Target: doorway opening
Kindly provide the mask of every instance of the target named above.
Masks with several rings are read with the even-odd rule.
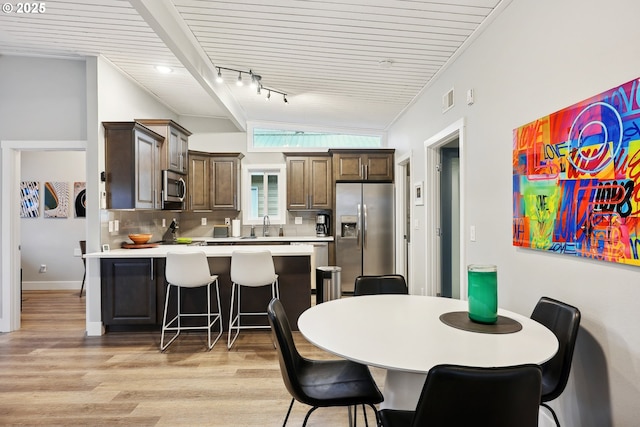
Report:
[[[20,246],[21,236],[19,210],[19,193],[21,177],[21,152],[26,151],[86,151],[86,141],[3,141],[0,145],[2,150],[2,235],[1,284],[1,297],[0,332],[8,332],[20,329],[21,320],[20,315],[21,292],[20,279],[20,265],[21,261]]]
[[[466,282],[464,274],[465,269],[464,206],[465,195],[464,190],[464,119],[460,119],[424,142],[425,152],[425,244],[426,266],[425,277],[428,284],[427,295],[461,298],[466,294]]]
[[[409,153],[398,158],[397,163],[395,180],[396,184],[396,233],[396,262],[396,272],[404,276],[410,290],[412,289],[411,258],[411,219],[413,215],[411,193],[411,157]]]

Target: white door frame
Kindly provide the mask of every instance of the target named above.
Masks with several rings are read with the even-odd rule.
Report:
[[[1,285],[2,304],[0,318],[0,332],[10,332],[20,329],[20,302],[21,297],[20,286],[20,225],[19,210],[20,162],[22,151],[86,151],[87,141],[1,141],[0,146],[2,153],[2,210],[1,214],[2,234],[1,258],[0,263],[2,276]]]
[[[410,152],[401,156],[396,159],[395,177],[395,193],[396,219],[395,242],[396,252],[395,269],[398,274],[403,274],[411,290],[412,279],[412,260],[411,253],[412,255],[411,245],[407,248],[406,259],[404,249],[405,245],[404,236],[404,229],[405,219],[408,213],[410,218],[413,218],[413,203],[410,203],[410,211],[406,213],[406,206],[405,195],[407,194],[405,174],[407,165],[411,166],[411,153]],[[406,264],[408,271],[403,271]]]
[[[458,137],[459,143],[460,169],[460,299],[466,299],[466,272],[465,219],[465,172],[466,168],[465,149],[465,119],[461,118],[428,139],[424,142],[425,160],[425,181],[424,185],[425,207],[425,277],[427,284],[427,295],[436,296],[440,287],[441,273],[440,256],[441,258],[440,239],[437,229],[440,225],[440,196],[439,179],[440,148]]]

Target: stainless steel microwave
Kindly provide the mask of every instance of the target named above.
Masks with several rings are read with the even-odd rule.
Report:
[[[162,170],[162,209],[183,209],[183,203],[186,193],[186,183],[183,175],[167,170]]]

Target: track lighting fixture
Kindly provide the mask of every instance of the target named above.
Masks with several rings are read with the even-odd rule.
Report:
[[[250,84],[251,88],[256,89],[256,94],[261,95],[262,90],[267,90],[268,92],[266,99],[270,101],[271,95],[271,91],[283,95],[283,101],[286,105],[289,103],[286,93],[272,88],[266,87],[262,84],[262,76],[254,73],[252,70],[246,71],[223,67],[214,67],[217,69],[216,82],[219,83],[223,83],[224,81],[222,73],[222,70],[239,73],[236,82],[239,87],[244,85],[243,77],[242,79],[244,73],[250,76]]]

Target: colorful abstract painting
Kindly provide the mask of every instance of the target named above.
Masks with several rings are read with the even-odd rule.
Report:
[[[69,211],[69,190],[67,182],[46,182],[44,188],[44,218],[67,218]]]
[[[556,253],[639,266],[640,224],[640,79],[636,79],[586,100],[517,128],[513,133],[513,245]]]
[[[25,218],[35,218],[39,216],[39,202],[40,198],[39,187],[39,182],[35,181],[22,181],[20,187],[20,217]]]
[[[74,182],[74,210],[76,218],[82,218],[86,217],[86,182]]]

